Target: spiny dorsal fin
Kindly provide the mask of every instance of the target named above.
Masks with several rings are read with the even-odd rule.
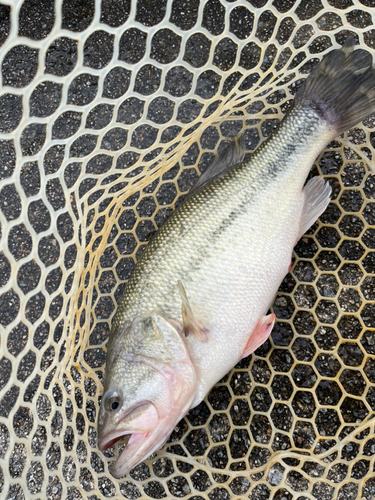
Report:
[[[199,178],[189,192],[188,196],[189,196],[200,190],[210,183],[225,175],[228,172],[242,163],[246,153],[244,140],[242,136],[238,136],[231,140],[231,144],[218,155]]]
[[[208,340],[207,333],[208,335],[208,331],[201,326],[195,318],[190,305],[183,285],[181,281],[178,281],[178,286],[180,295],[182,302],[182,311],[183,327],[185,336],[188,336],[190,334],[195,334],[200,340],[204,342]]]

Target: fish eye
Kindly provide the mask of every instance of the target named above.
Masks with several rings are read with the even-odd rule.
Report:
[[[118,409],[120,405],[119,402],[119,397],[117,393],[115,392],[112,392],[108,393],[105,399],[105,409],[108,411],[114,411]]]

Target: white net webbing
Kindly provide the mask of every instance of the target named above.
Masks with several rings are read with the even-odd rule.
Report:
[[[106,342],[117,302],[137,259],[153,233],[178,204],[199,175],[231,137],[243,132],[250,153],[271,133],[286,111],[301,82],[326,52],[340,46],[350,33],[373,55],[375,39],[373,0],[266,1],[100,0],[11,0],[0,3],[0,332],[0,497],[6,499],[33,499],[176,498],[222,500],[233,498],[268,499],[375,499],[374,438],[375,385],[375,176],[367,170],[375,151],[375,115],[330,144],[314,164],[313,171],[329,179],[334,193],[328,209],[295,247],[293,267],[281,285],[273,308],[278,320],[270,339],[250,357],[240,362],[178,426],[163,449],[119,481],[112,477],[108,468],[119,450],[115,446],[102,455],[96,447],[96,420],[103,379]]]

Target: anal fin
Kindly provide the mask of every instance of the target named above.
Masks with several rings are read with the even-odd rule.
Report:
[[[266,341],[272,330],[274,325],[275,319],[275,314],[269,314],[271,315],[261,317],[256,324],[249,337],[242,354],[241,359],[247,357],[252,353]]]
[[[178,286],[180,295],[182,302],[182,311],[183,329],[185,336],[192,334],[196,335],[198,339],[204,342],[208,340],[208,330],[201,326],[195,318],[188,300],[185,289],[181,281],[178,281]]]
[[[325,182],[324,178],[317,176],[309,180],[303,190],[304,202],[300,223],[298,239],[311,227],[320,215],[324,212],[330,201],[331,188],[328,182]]]

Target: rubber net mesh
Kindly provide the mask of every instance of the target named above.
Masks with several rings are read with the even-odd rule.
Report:
[[[332,203],[295,248],[292,270],[282,282],[273,309],[278,319],[270,339],[251,356],[241,361],[178,426],[163,449],[120,480],[113,479],[108,468],[120,451],[116,445],[102,455],[96,444],[97,410],[102,390],[106,343],[117,303],[132,269],[150,237],[180,202],[198,176],[232,137],[243,131],[249,153],[276,128],[305,77],[328,51],[341,45],[350,33],[373,55],[375,35],[373,3],[369,0],[266,1],[130,0],[7,1],[0,5],[1,78],[0,109],[0,307],[1,349],[0,372],[0,496],[7,499],[179,498],[221,500],[231,499],[375,499],[374,438],[375,373],[375,176],[368,171],[375,147],[375,115],[331,143],[314,164],[312,174],[327,177],[333,188]]]

